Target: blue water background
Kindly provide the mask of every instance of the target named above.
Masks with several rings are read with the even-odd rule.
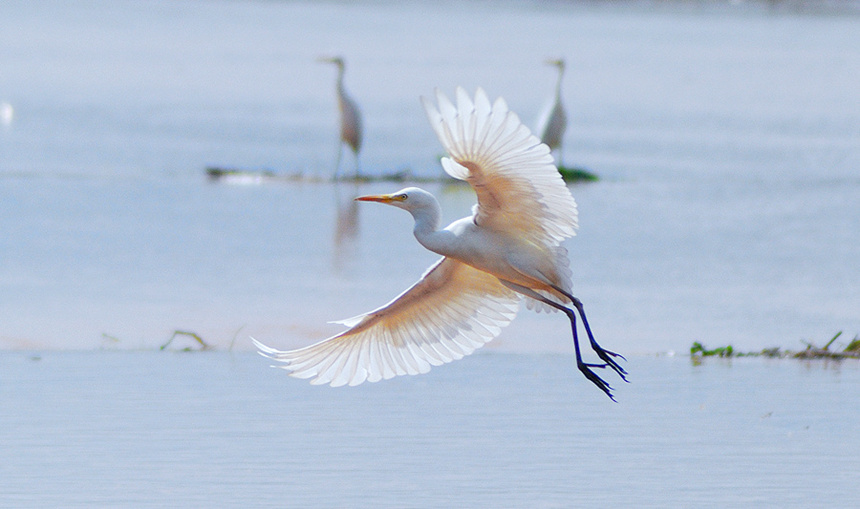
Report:
[[[857,502],[860,467],[858,363],[740,358],[696,365],[685,354],[693,341],[745,350],[823,344],[840,329],[839,348],[860,332],[860,11],[857,2],[380,2],[10,0],[0,4],[0,104],[0,156],[0,506],[407,507],[850,507]],[[360,165],[369,175],[408,170],[422,177],[439,176],[439,149],[417,99],[459,85],[501,96],[530,125],[552,94],[555,74],[542,60],[563,55],[569,65],[562,92],[570,119],[563,161],[595,171],[602,180],[570,187],[580,206],[580,233],[569,241],[575,287],[601,344],[626,355],[631,384],[610,378],[620,403],[614,404],[575,371],[565,317],[524,312],[480,353],[422,375],[338,390],[288,378],[251,351],[250,335],[281,348],[306,345],[343,329],[327,323],[373,309],[409,286],[436,258],[413,241],[409,214],[382,206],[352,202],[354,195],[397,190],[395,182],[358,185],[311,181],[332,175],[336,149],[334,69],[314,60],[338,52],[347,58],[346,86],[365,112],[366,137]],[[210,165],[304,175],[308,181],[209,182],[203,172]],[[475,198],[467,188],[422,183],[439,197],[448,221],[468,214]],[[216,352],[173,352],[200,346],[187,335],[158,351],[177,329],[199,334]]]
[[[284,347],[304,344],[341,330],[325,322],[359,314],[388,300],[414,281],[435,258],[412,239],[408,214],[373,205],[354,208],[349,199],[359,193],[396,190],[396,183],[352,187],[327,184],[212,185],[202,173],[210,165],[326,177],[332,173],[336,147],[334,69],[314,61],[320,55],[340,53],[347,58],[346,86],[364,110],[367,133],[360,164],[371,175],[407,170],[422,176],[439,176],[438,147],[417,100],[439,87],[451,95],[456,84],[502,96],[530,124],[552,93],[555,72],[541,61],[559,55],[569,61],[563,96],[572,122],[565,138],[564,160],[599,174],[601,182],[571,187],[580,207],[581,233],[569,242],[576,289],[603,341],[624,352],[684,351],[694,341],[756,349],[773,346],[802,347],[801,340],[826,340],[839,330],[860,333],[860,132],[860,35],[854,4],[701,4],[503,3],[463,2],[428,8],[420,3],[247,2],[243,1],[87,2],[5,2],[0,40],[0,99],[14,107],[14,117],[0,133],[0,348],[147,348],[163,343],[175,329],[195,331],[214,345],[249,348],[248,335]],[[570,351],[562,318],[524,313],[492,346],[515,351]],[[473,198],[468,191],[434,186],[450,221],[469,213]]]
[[[0,353],[0,448],[0,505],[11,507],[309,507],[730,507],[853,507],[860,492],[855,479],[860,468],[860,421],[857,410],[858,365],[739,359],[692,365],[688,358],[632,357],[628,365],[634,382],[619,389],[619,404],[612,403],[572,369],[572,356],[483,352],[423,375],[345,389],[312,386],[260,367],[261,359],[252,353],[52,352],[37,355],[15,352]]]

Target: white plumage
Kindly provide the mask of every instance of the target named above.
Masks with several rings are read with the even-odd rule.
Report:
[[[366,381],[374,382],[400,375],[426,373],[430,367],[460,359],[494,338],[516,315],[519,299],[517,294],[501,285],[495,277],[449,258],[443,258],[429,269],[417,283],[386,305],[350,321],[351,327],[345,332],[309,347],[289,352],[280,352],[255,342],[262,352],[276,360],[287,363],[283,367],[299,378],[314,378],[312,384],[356,385]]]
[[[360,197],[356,200],[386,203],[411,212],[415,220],[414,235],[428,249],[443,256],[415,284],[386,305],[364,315],[342,322],[350,329],[309,347],[283,352],[254,341],[262,354],[278,362],[293,376],[312,379],[312,384],[351,385],[391,378],[396,375],[426,373],[431,367],[464,357],[495,337],[514,317],[523,296],[535,310],[562,310],[571,321],[578,369],[612,398],[611,388],[588,368],[609,366],[623,378],[626,373],[612,358],[618,355],[601,348],[593,339],[580,301],[571,295],[570,268],[562,241],[574,235],[577,224],[577,206],[552,161],[548,147],[531,134],[501,98],[491,104],[485,92],[479,88],[473,102],[462,88],[457,89],[455,105],[437,90],[438,108],[422,97],[429,121],[450,157],[443,158],[442,166],[451,176],[469,182],[479,198],[473,216],[463,218],[439,230],[441,210],[435,198],[423,189],[407,188],[392,194]],[[581,316],[592,347],[605,364],[586,364],[581,361],[576,325],[576,313],[565,304],[572,304]]]

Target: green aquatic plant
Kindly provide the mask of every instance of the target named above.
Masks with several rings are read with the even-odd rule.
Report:
[[[860,337],[856,336],[843,350],[830,350],[831,345],[842,335],[842,331],[838,331],[821,349],[812,343],[803,341],[807,345],[806,349],[793,354],[794,358],[807,359],[823,358],[839,360],[847,358],[853,358],[860,359]]]
[[[193,332],[189,331],[175,330],[173,334],[169,340],[159,348],[164,351],[173,341],[177,336],[187,336],[192,338],[201,345],[200,351],[208,350],[213,348],[208,344],[197,334]],[[187,347],[181,350],[184,351],[193,351],[192,347]]]
[[[562,177],[567,182],[591,182],[599,180],[599,177],[595,174],[583,168],[561,166],[558,166],[558,170]]]
[[[834,350],[830,348],[843,333],[839,330],[823,347],[819,347],[813,343],[804,341],[806,348],[800,351],[783,350],[778,347],[766,348],[758,352],[736,352],[731,345],[711,349],[707,349],[701,342],[694,342],[690,350],[690,354],[696,364],[704,357],[757,357],[780,358],[790,357],[801,359],[828,359],[839,360],[849,358],[860,359],[860,336],[856,336],[843,350]]]
[[[760,355],[764,357],[775,358],[781,358],[787,355],[787,352],[782,351],[779,347],[774,347],[772,348],[766,348],[761,351]]]
[[[703,346],[700,342],[694,342],[690,350],[691,356],[698,356],[705,357],[709,356],[728,357],[732,357],[734,354],[734,348],[730,345],[709,350]]]

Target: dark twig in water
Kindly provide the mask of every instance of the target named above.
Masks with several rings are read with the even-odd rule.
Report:
[[[228,348],[228,351],[232,351],[232,349],[234,345],[238,335],[241,330],[245,328],[246,324],[237,329],[236,332],[235,332]]]
[[[111,342],[116,343],[120,343],[121,341],[120,339],[112,335],[110,335],[106,333],[102,333],[102,338]]]
[[[860,336],[856,336],[842,351],[832,351],[829,348],[842,333],[840,330],[823,348],[819,348],[814,344],[806,342],[807,347],[805,350],[792,354],[796,358],[804,359],[823,358],[834,359],[839,360],[847,358],[851,358],[860,359]]]
[[[201,351],[211,349],[210,345],[209,345],[197,334],[193,332],[187,331],[176,330],[171,337],[165,344],[160,347],[160,351],[166,349],[178,335],[187,336],[192,338],[196,340],[201,346]],[[191,351],[190,347],[188,347],[183,350],[186,351]]]
[[[841,335],[843,331],[838,331],[833,337],[823,348],[824,350],[828,350],[831,344]]]

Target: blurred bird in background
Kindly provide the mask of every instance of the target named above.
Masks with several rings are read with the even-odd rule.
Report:
[[[539,118],[537,125],[536,132],[541,141],[549,147],[552,152],[556,152],[556,160],[559,167],[563,166],[562,159],[562,145],[564,133],[566,129],[567,121],[566,114],[562,103],[561,94],[562,79],[565,71],[565,61],[562,59],[546,60],[547,64],[557,67],[558,73],[554,98],[549,106],[547,107]]]
[[[344,59],[340,56],[319,58],[318,62],[334,64],[338,70],[336,88],[340,118],[340,139],[337,152],[334,177],[337,180],[340,176],[340,166],[344,144],[350,147],[354,155],[355,161],[355,176],[359,176],[359,154],[362,142],[362,121],[359,109],[354,100],[346,93],[343,82],[345,67]]]

